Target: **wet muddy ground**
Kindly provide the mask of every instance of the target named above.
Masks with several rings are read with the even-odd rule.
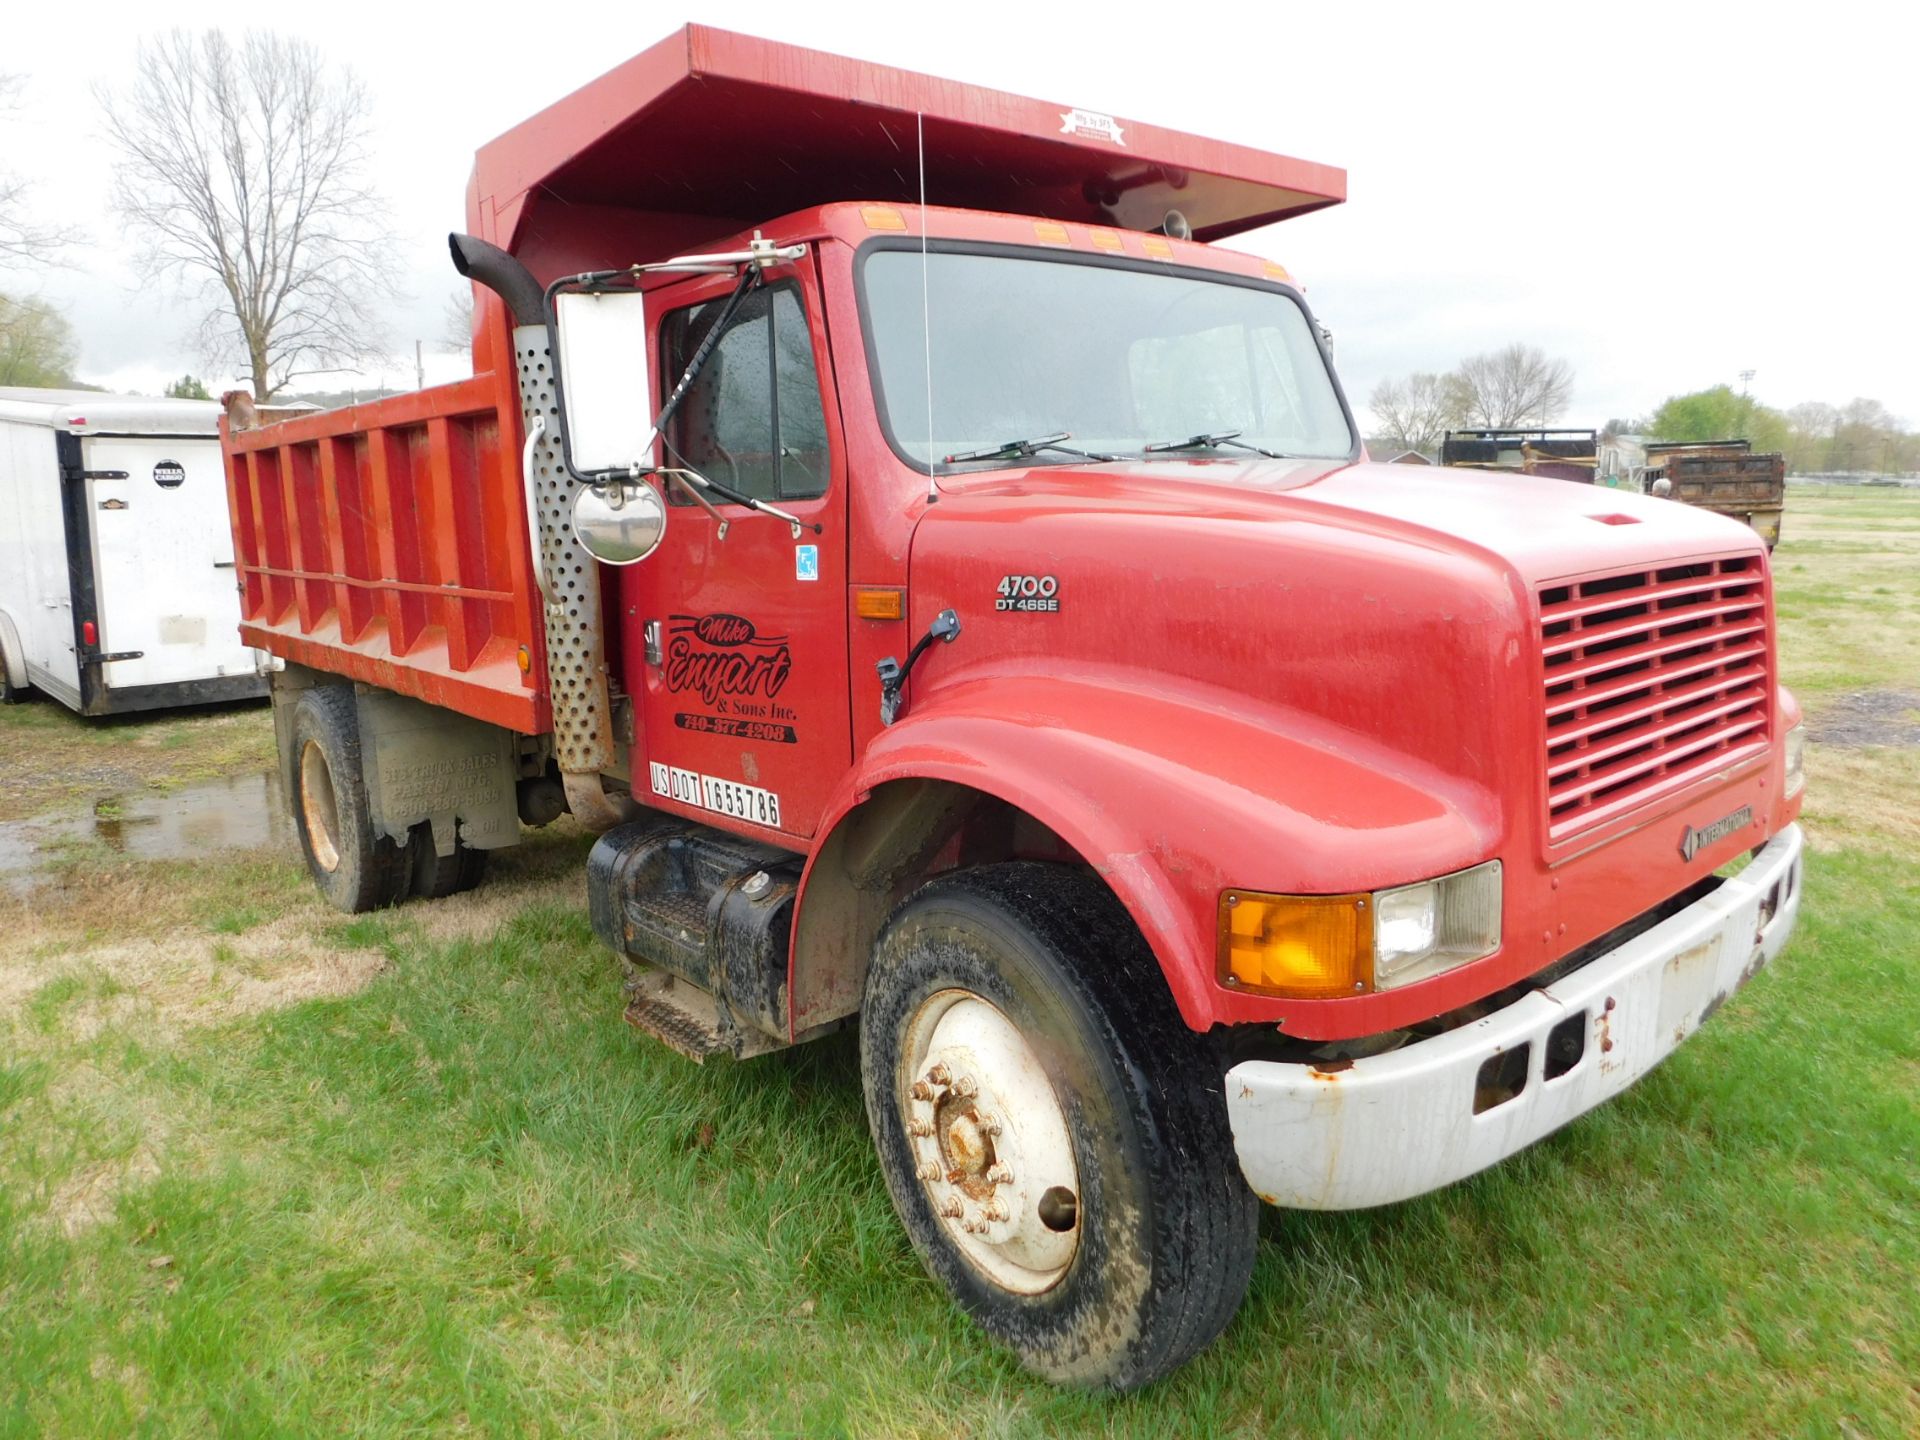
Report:
[[[1847,748],[1888,745],[1905,746],[1920,745],[1920,692],[1894,688],[1852,692],[1831,697],[1808,719],[1809,738],[1818,744]]]
[[[190,783],[173,790],[116,792],[95,800],[90,807],[57,811],[23,820],[0,822],[0,885],[19,895],[30,891],[43,874],[79,846],[98,845],[135,860],[189,860],[224,850],[294,853],[294,842],[277,777],[269,772]]]

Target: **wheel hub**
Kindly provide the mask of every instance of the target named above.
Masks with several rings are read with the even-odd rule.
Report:
[[[994,1004],[968,991],[953,989],[928,997],[910,1022],[903,1056],[902,1113],[918,1176],[934,1211],[965,1256],[993,1282],[1016,1293],[1038,1294],[1063,1277],[1078,1248],[1078,1178],[1067,1118],[1047,1075],[1021,1033]]]
[[[302,750],[300,766],[300,799],[306,831],[314,858],[321,868],[330,873],[338,868],[340,857],[336,836],[339,825],[337,798],[325,757],[316,741],[308,740]]]

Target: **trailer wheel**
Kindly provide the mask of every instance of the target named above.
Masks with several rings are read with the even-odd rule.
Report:
[[[861,1015],[863,1080],[871,1130],[894,1205],[927,1268],[981,1327],[1049,1379],[1118,1390],[1135,1388],[1169,1373],[1210,1343],[1232,1318],[1246,1290],[1255,1256],[1258,1204],[1237,1169],[1216,1057],[1181,1021],[1151,954],[1111,894],[1085,871],[1017,862],[941,877],[907,898],[876,944]]]
[[[353,690],[341,685],[307,689],[296,704],[293,731],[295,797],[291,806],[309,871],[322,894],[337,908],[350,913],[361,913],[401,902],[409,894],[411,875],[408,855],[391,838],[374,834],[362,769],[358,714]]]
[[[0,643],[0,704],[20,704],[25,698],[27,688],[24,675],[17,682],[12,675],[6,656],[4,643]]]
[[[453,855],[443,857],[436,853],[430,822],[413,827],[408,849],[411,866],[411,895],[416,898],[437,899],[471,890],[481,883],[486,873],[488,852],[470,847],[457,841]]]

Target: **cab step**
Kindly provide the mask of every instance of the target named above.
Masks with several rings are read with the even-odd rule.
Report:
[[[629,1025],[655,1037],[670,1048],[699,1063],[716,1054],[727,1054],[740,1059],[782,1048],[788,1043],[750,1027],[741,1027],[722,1014],[713,994],[668,972],[650,969],[638,971],[627,984],[624,1017]]]
[[[629,987],[628,1021],[697,1061],[717,1052],[741,1057],[788,1045],[787,968],[793,908],[803,860],[789,851],[674,818],[656,817],[611,829],[596,842],[588,861],[590,913],[596,934],[619,955],[643,969]]]

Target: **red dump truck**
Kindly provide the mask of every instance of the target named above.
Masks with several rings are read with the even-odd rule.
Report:
[[[1801,903],[1800,711],[1778,683],[1768,555],[1751,530],[1709,512],[1520,476],[1369,465],[1318,328],[1284,267],[1213,243],[1344,199],[1340,169],[694,26],[480,149],[454,262],[477,286],[471,380],[224,436],[246,640],[285,661],[273,690],[284,777],[313,879],[347,911],[474,885],[489,854],[566,811],[599,836],[587,862],[593,927],[629,970],[627,1019],[692,1056],[754,1057],[857,1023],[871,1133],[900,1219],[926,1264],[981,1326],[1050,1378],[1124,1389],[1171,1371],[1229,1323],[1253,1269],[1258,1203],[1331,1210],[1399,1202],[1494,1165],[1619,1092],[1664,1058],[1782,947]]]

